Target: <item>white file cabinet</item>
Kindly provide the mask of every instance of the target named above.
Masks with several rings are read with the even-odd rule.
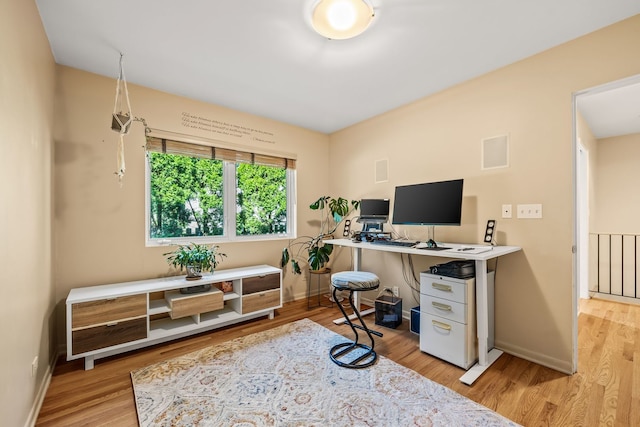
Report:
[[[420,350],[466,369],[470,368],[478,359],[475,300],[475,279],[460,279],[432,274],[424,272],[420,274]],[[489,349],[494,347],[494,337],[493,333],[494,321],[493,303],[494,299],[494,272],[489,272],[487,276],[489,309]]]

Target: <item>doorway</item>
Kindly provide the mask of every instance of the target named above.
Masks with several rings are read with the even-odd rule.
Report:
[[[573,150],[574,204],[573,311],[573,370],[577,372],[578,344],[578,319],[580,298],[590,298],[590,283],[596,279],[589,264],[594,262],[590,257],[590,245],[593,220],[590,207],[597,203],[594,186],[597,181],[597,173],[590,168],[597,159],[597,145],[599,139],[631,134],[640,133],[640,112],[638,102],[640,98],[640,75],[630,77],[574,93],[573,98]],[[594,156],[589,152],[594,149]]]

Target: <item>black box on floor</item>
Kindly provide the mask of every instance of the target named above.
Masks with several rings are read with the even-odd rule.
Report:
[[[398,327],[402,322],[402,299],[398,297],[385,295],[380,297],[375,300],[375,324],[378,325],[394,329]]]
[[[420,306],[418,306],[411,309],[410,320],[410,331],[414,333],[419,334],[420,332]]]

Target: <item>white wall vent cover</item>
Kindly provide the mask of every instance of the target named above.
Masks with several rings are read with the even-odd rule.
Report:
[[[504,168],[509,166],[509,139],[508,135],[501,135],[488,138],[482,140],[482,170],[500,168]]]
[[[388,159],[382,159],[375,162],[375,183],[380,183],[388,181]]]

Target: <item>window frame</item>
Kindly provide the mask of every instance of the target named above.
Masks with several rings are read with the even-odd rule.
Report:
[[[295,238],[297,231],[297,215],[296,188],[297,176],[295,168],[286,168],[287,228],[285,233],[255,235],[236,235],[236,165],[243,162],[220,159],[223,163],[223,211],[224,217],[223,234],[219,236],[197,236],[162,238],[151,238],[150,233],[151,191],[151,174],[149,150],[145,147],[145,247],[151,247],[175,245],[192,243],[211,244],[230,242],[249,242],[273,240],[287,240]],[[171,140],[193,144],[193,142],[180,141],[172,136]],[[207,143],[193,145],[218,146]],[[250,153],[250,148],[245,151]]]

